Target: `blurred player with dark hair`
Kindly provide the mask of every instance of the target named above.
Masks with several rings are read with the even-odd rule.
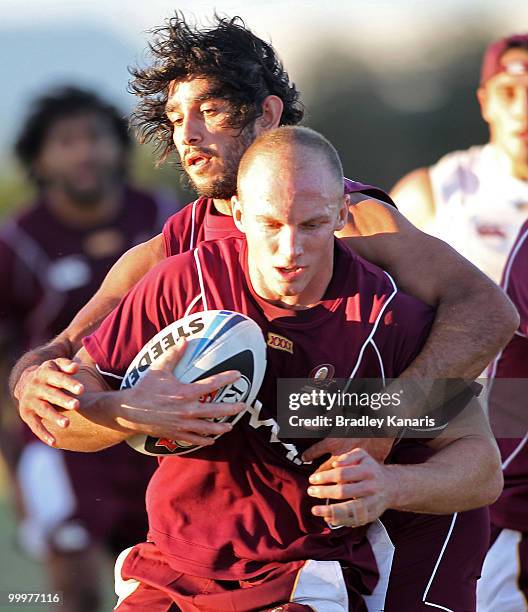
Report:
[[[73,87],[64,87],[47,93],[35,101],[16,143],[16,152],[37,189],[37,201],[6,222],[0,231],[0,336],[3,358],[9,359],[52,338],[65,327],[96,290],[111,266],[122,253],[155,233],[169,211],[163,202],[126,184],[128,159],[131,145],[126,122],[116,109],[93,93]],[[25,515],[20,532],[26,550],[45,561],[54,589],[64,591],[65,610],[94,612],[100,599],[99,572],[103,547],[113,553],[145,536],[144,490],[155,464],[147,458],[141,458],[124,446],[99,455],[89,456],[58,451],[33,438],[28,429],[20,456],[13,457]]]

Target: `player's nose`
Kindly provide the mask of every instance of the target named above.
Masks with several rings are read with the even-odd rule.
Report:
[[[300,232],[294,227],[285,225],[281,230],[279,241],[279,248],[280,254],[285,263],[291,264],[298,263],[296,261],[303,252],[302,242]]]
[[[184,145],[195,145],[203,141],[203,123],[191,114],[190,114],[183,118],[180,134]]]

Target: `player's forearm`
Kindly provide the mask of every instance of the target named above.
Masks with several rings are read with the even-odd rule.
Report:
[[[477,436],[473,438],[463,438],[455,441],[440,450],[425,463],[410,465],[385,465],[389,475],[388,481],[391,487],[391,500],[390,507],[397,510],[431,514],[446,514],[468,510],[490,504],[499,496],[503,485],[499,454],[492,440]]]
[[[117,415],[122,401],[121,392],[109,391],[93,391],[84,393],[80,401],[80,409],[73,411],[68,411],[69,425],[65,429],[58,427],[56,423],[49,421],[44,422],[45,426],[55,438],[57,447],[67,450],[86,452],[94,452],[114,445],[129,437],[134,433],[119,424]]]
[[[400,376],[408,378],[426,378],[430,379],[455,378],[474,379],[481,373],[511,338],[518,326],[518,315],[513,305],[501,290],[491,282],[476,282],[473,287],[467,285],[463,293],[453,285],[452,289],[447,289],[438,306],[434,323],[423,349],[414,361]]]

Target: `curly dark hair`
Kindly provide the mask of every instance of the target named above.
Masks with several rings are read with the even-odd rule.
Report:
[[[68,85],[64,85],[50,91],[32,103],[30,113],[21,129],[15,144],[15,153],[32,177],[32,167],[40,153],[47,134],[52,125],[64,118],[74,116],[88,112],[94,112],[108,119],[114,130],[124,152],[128,151],[132,144],[128,126],[128,120],[112,105],[103,100],[91,91]]]
[[[224,18],[215,14],[212,26],[200,29],[196,24],[187,23],[182,13],[177,12],[165,25],[152,31],[154,39],[148,46],[154,61],[153,65],[146,68],[133,67],[129,70],[133,78],[128,89],[141,98],[131,118],[141,142],[152,141],[162,162],[174,148],[172,140],[172,127],[165,113],[170,83],[203,77],[211,79],[216,85],[218,96],[228,100],[232,107],[231,125],[242,130],[262,114],[262,102],[269,95],[276,95],[283,101],[284,107],[280,125],[294,125],[299,123],[303,116],[303,107],[299,100],[300,94],[284,69],[272,46],[252,33],[240,17]]]

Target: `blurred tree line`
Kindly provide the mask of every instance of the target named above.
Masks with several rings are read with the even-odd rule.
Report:
[[[312,45],[313,53],[307,60],[310,66],[309,74],[299,82],[306,108],[305,124],[325,134],[339,150],[347,176],[390,189],[399,178],[411,169],[430,164],[449,151],[486,141],[487,129],[481,118],[475,95],[483,50],[490,39],[489,33],[463,30],[444,38],[417,52],[416,64],[411,64],[407,58],[399,67],[391,60],[392,70],[383,70],[384,56],[382,43],[376,70],[357,54],[340,52],[328,45],[326,49],[319,43]],[[191,201],[194,194],[182,186],[175,156],[158,169],[153,165],[154,157],[150,148],[145,145],[137,147],[132,164],[134,183],[151,188],[171,189],[180,205]],[[8,160],[0,172],[0,218],[33,196],[14,160]]]
[[[475,93],[478,86],[483,51],[490,40],[490,35],[476,33],[468,37],[466,33],[461,41],[456,38],[437,48],[424,49],[416,68],[406,63],[401,70],[383,73],[375,72],[364,62],[334,50],[318,53],[311,63],[311,79],[304,96],[307,111],[304,123],[328,137],[340,154],[346,176],[390,190],[404,174],[418,167],[429,165],[448,152],[484,142],[489,138],[487,128],[481,117]],[[446,59],[439,62],[442,52]],[[378,60],[383,63],[383,51]]]

